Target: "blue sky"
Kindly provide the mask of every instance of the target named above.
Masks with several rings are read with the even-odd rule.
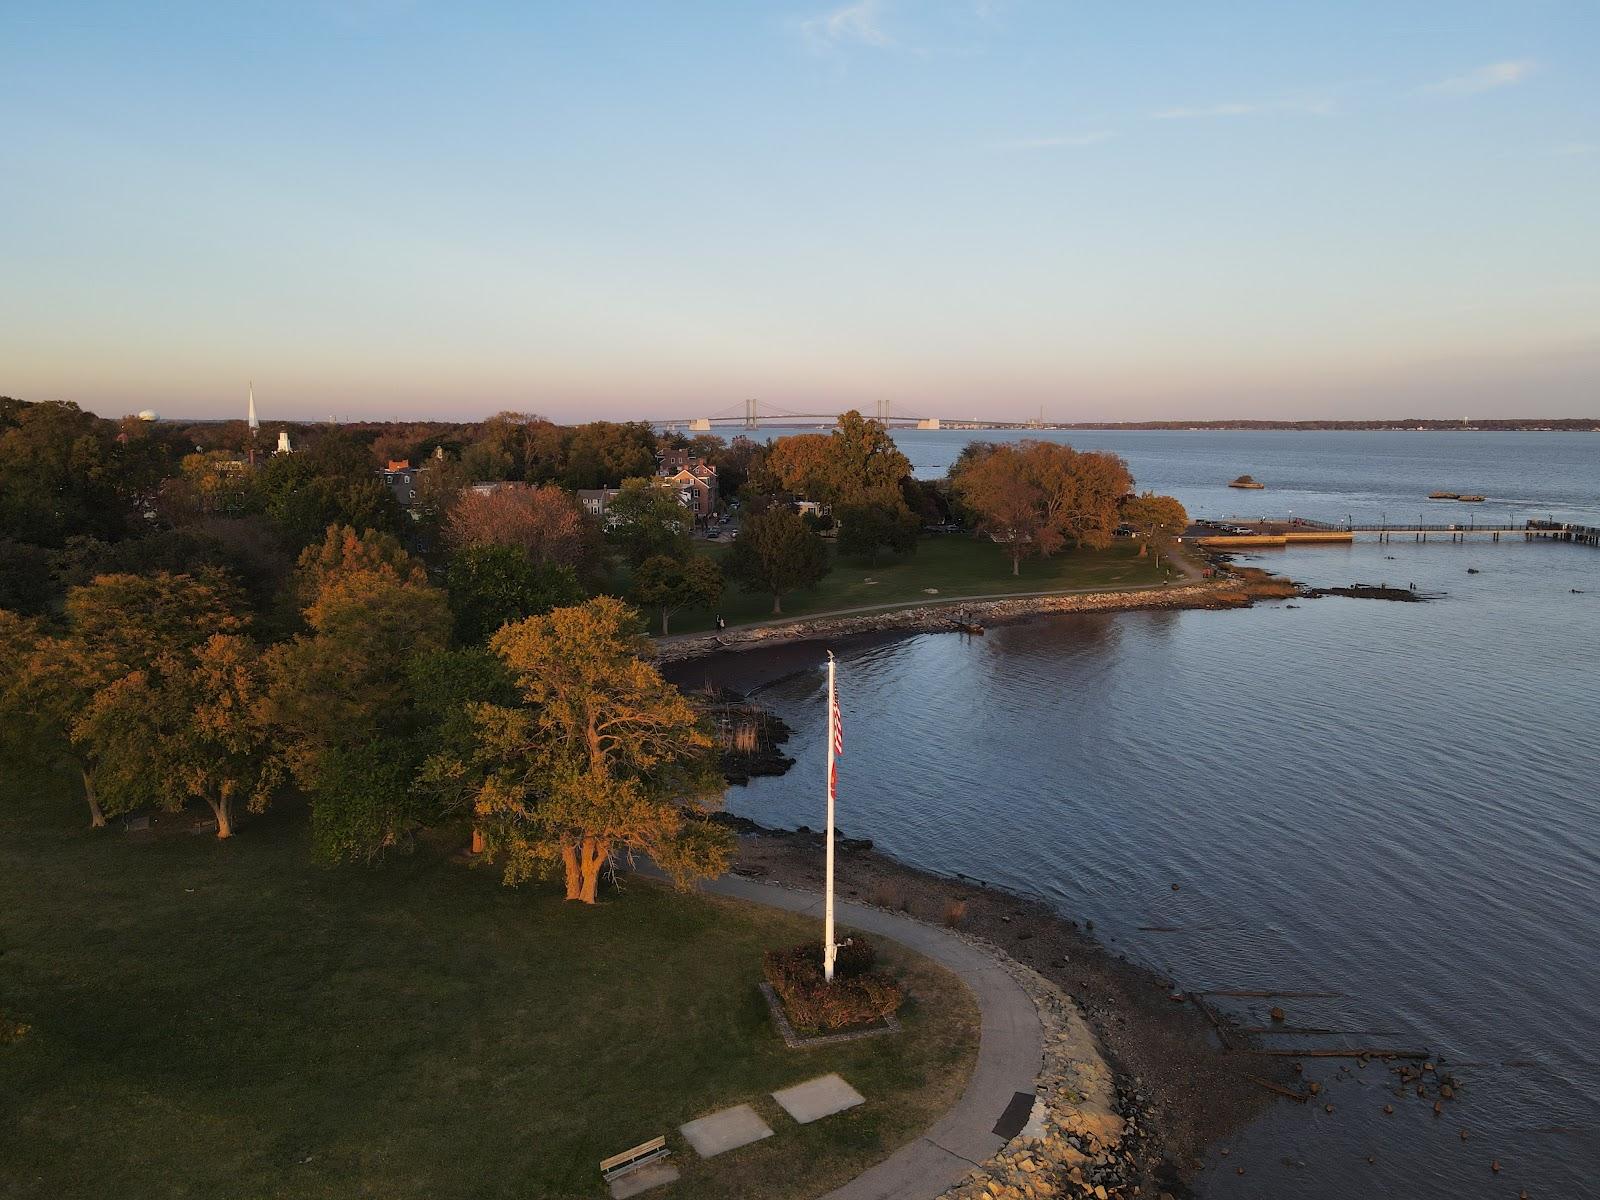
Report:
[[[907,413],[1129,420],[1210,416],[1592,415],[1600,404],[1600,4],[1550,0],[1284,3],[860,0],[856,3],[438,3],[422,0],[100,4],[4,0],[0,29],[0,394],[73,400],[108,415],[152,405],[170,416],[233,413],[252,378],[264,414],[474,417],[509,406],[570,418],[701,415],[753,397],[811,412],[888,400]]]

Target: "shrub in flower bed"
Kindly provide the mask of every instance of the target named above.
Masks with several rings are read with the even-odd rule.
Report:
[[[783,950],[767,950],[763,963],[765,979],[781,999],[792,1026],[805,1031],[835,1031],[878,1022],[893,1014],[904,1000],[900,983],[872,971],[876,956],[873,947],[858,936],[838,948],[833,982],[824,982],[821,944],[811,942]]]

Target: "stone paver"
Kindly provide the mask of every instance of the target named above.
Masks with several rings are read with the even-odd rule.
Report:
[[[615,1177],[609,1182],[610,1193],[614,1200],[626,1200],[656,1187],[675,1182],[679,1179],[679,1170],[668,1162],[661,1160],[656,1160]]]
[[[831,1073],[773,1093],[773,1098],[798,1124],[806,1124],[864,1103],[865,1098],[837,1073]]]
[[[771,1136],[773,1131],[749,1104],[742,1104],[687,1123],[679,1127],[680,1132],[701,1158],[708,1158]]]

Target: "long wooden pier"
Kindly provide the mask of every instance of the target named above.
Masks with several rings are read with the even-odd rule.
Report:
[[[1524,540],[1547,539],[1600,547],[1600,527],[1533,519],[1521,524],[1479,524],[1475,522],[1448,524],[1335,524],[1300,518],[1289,520],[1246,521],[1227,528],[1190,527],[1183,539],[1203,546],[1243,548],[1297,544],[1352,543],[1357,534],[1376,535],[1380,542],[1392,541],[1396,535],[1420,542],[1448,537],[1452,542],[1464,542],[1470,538],[1485,536],[1498,543],[1503,536],[1521,536]],[[1247,533],[1232,532],[1243,528]]]

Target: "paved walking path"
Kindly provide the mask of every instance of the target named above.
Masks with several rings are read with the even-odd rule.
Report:
[[[993,957],[944,930],[902,916],[835,899],[835,912],[838,923],[892,940],[940,963],[963,980],[976,998],[981,1014],[980,1044],[972,1075],[958,1103],[931,1129],[861,1175],[825,1196],[825,1200],[932,1200],[1006,1144],[992,1129],[1017,1092],[1032,1094],[1043,1059],[1043,1034],[1034,1002]],[[822,896],[727,875],[706,887],[712,892],[821,918]]]
[[[822,621],[870,613],[1016,600],[1162,590],[1169,585],[1163,581],[1143,584],[1090,586],[1051,590],[967,595],[941,595],[782,616],[730,625],[723,631],[709,630],[651,638],[659,650],[682,643],[702,639],[717,633],[733,634],[751,630]]]

